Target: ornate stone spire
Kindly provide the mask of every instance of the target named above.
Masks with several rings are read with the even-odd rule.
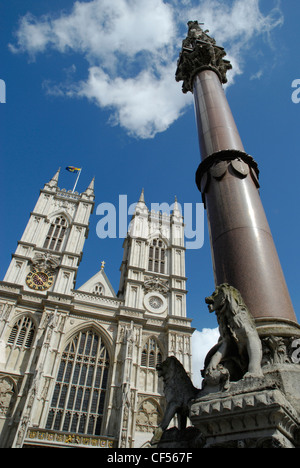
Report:
[[[173,216],[182,216],[182,214],[179,208],[179,206],[177,196],[175,196],[175,201],[173,206],[172,215]]]
[[[144,192],[144,187],[141,192],[140,199],[139,197],[139,202],[145,203]]]
[[[144,189],[144,187],[141,192],[140,196],[135,208],[134,215],[132,216],[136,216],[135,215],[143,212],[144,213],[148,213],[148,209],[145,202]]]
[[[184,93],[193,92],[193,81],[196,75],[203,70],[212,70],[216,72],[220,79],[221,83],[227,83],[226,72],[233,68],[229,61],[222,58],[226,56],[224,48],[217,46],[214,38],[212,38],[207,34],[209,30],[203,31],[198,22],[199,21],[191,21],[187,23],[189,28],[187,37],[183,42],[182,50],[178,62],[178,67],[176,73],[176,81],[183,81],[183,85],[182,89]]]
[[[85,192],[85,193],[89,195],[93,195],[94,193],[94,186],[95,178],[94,176],[90,183]]]
[[[48,183],[47,185],[51,186],[52,187],[57,186],[59,176],[61,168],[59,168],[53,177]]]

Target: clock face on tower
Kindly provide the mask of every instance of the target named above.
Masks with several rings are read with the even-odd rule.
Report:
[[[53,283],[54,279],[53,274],[49,271],[47,271],[34,269],[27,275],[26,280],[26,284],[32,289],[39,291],[43,291],[49,289]]]
[[[146,294],[144,298],[144,304],[148,312],[154,313],[155,314],[159,314],[164,313],[167,307],[167,301],[165,297],[160,293],[158,291],[154,291]]]

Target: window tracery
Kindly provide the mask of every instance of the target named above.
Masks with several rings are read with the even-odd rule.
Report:
[[[62,244],[68,225],[66,220],[64,216],[60,215],[62,216],[57,216],[53,222],[51,224],[49,228],[47,236],[44,243],[44,248],[57,251],[60,251]]]
[[[156,366],[162,363],[162,354],[157,342],[155,338],[149,338],[144,347],[142,351],[141,362],[141,366],[143,367],[152,368],[156,368]]]
[[[165,274],[166,272],[166,250],[164,242],[160,239],[153,239],[153,240],[149,248],[148,271],[152,271],[156,273],[160,273]]]
[[[33,322],[29,316],[23,316],[15,323],[11,331],[10,335],[8,339],[8,344],[12,345],[14,349],[18,347],[23,348],[27,348],[27,349],[31,348],[35,332],[35,327]]]
[[[105,400],[107,389],[109,369],[109,356],[106,348],[99,335],[91,330],[81,332],[68,344],[63,353],[59,369],[46,425],[46,429],[85,434],[100,435],[104,411]]]

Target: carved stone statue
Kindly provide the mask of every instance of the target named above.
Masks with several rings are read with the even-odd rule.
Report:
[[[216,43],[215,39],[206,34],[210,31],[208,30],[203,31],[198,22],[199,21],[189,21],[188,24],[188,34],[187,38],[183,41],[183,47],[190,47],[194,45],[196,41],[202,42],[207,44],[211,44],[215,45]]]
[[[193,92],[193,82],[196,75],[203,70],[214,70],[222,83],[227,83],[226,72],[232,68],[232,66],[229,61],[224,59],[226,55],[224,48],[216,45],[216,40],[207,34],[209,30],[203,31],[198,22],[199,21],[190,21],[188,24],[189,28],[187,37],[183,42],[182,50],[178,61],[176,75],[176,81],[183,81],[183,85],[182,89],[184,93]]]
[[[157,276],[153,278],[154,277],[145,276],[145,279],[143,287],[144,287],[145,291],[149,292],[152,291],[157,291],[164,295],[166,297],[169,291],[168,280],[163,280]]]
[[[174,356],[170,356],[161,364],[156,367],[159,377],[163,377],[164,387],[164,392],[167,404],[163,418],[160,424],[154,433],[151,443],[152,445],[158,443],[163,433],[167,428],[173,417],[177,414],[179,430],[184,430],[186,427],[187,418],[189,414],[189,410],[188,403],[198,395],[199,389],[195,388],[181,363]]]
[[[0,379],[0,415],[4,416],[8,415],[13,401],[13,397],[15,396],[14,385],[12,379],[8,376],[1,376]]]
[[[227,284],[223,284],[218,286],[212,296],[205,298],[210,312],[216,312],[217,319],[219,324],[220,338],[219,342],[211,349],[206,358],[204,371],[202,373],[204,380],[203,386],[210,383],[212,379],[216,382],[219,375],[219,381],[223,380],[224,390],[228,385],[228,380],[238,380],[249,377],[259,377],[263,376],[261,364],[262,358],[262,345],[255,326],[254,320],[247,308],[238,290]],[[226,383],[226,372],[228,378]]]
[[[59,262],[57,258],[56,258],[52,255],[48,253],[35,253],[34,257],[31,261],[34,267],[41,269],[54,271],[58,266]]]

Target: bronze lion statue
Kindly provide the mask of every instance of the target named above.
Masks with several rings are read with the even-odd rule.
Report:
[[[161,423],[155,431],[151,443],[152,445],[158,443],[163,433],[168,427],[172,419],[177,413],[178,421],[178,429],[183,430],[186,428],[187,418],[189,414],[189,408],[188,403],[199,394],[199,389],[195,388],[192,383],[183,366],[175,356],[170,356],[161,365],[157,365],[156,367],[159,377],[163,377],[164,387],[164,393],[167,403],[165,412]]]
[[[258,335],[254,320],[246,306],[238,290],[227,284],[223,284],[218,286],[213,294],[205,299],[210,312],[215,311],[219,325],[220,337],[219,343],[211,349],[206,358],[204,371],[201,372],[204,379],[204,386],[206,380],[209,381],[210,376],[215,374],[218,369],[224,373],[224,368],[229,371],[230,380],[238,380],[249,377],[259,377],[263,376],[261,364],[262,358],[262,346],[261,341]]]

